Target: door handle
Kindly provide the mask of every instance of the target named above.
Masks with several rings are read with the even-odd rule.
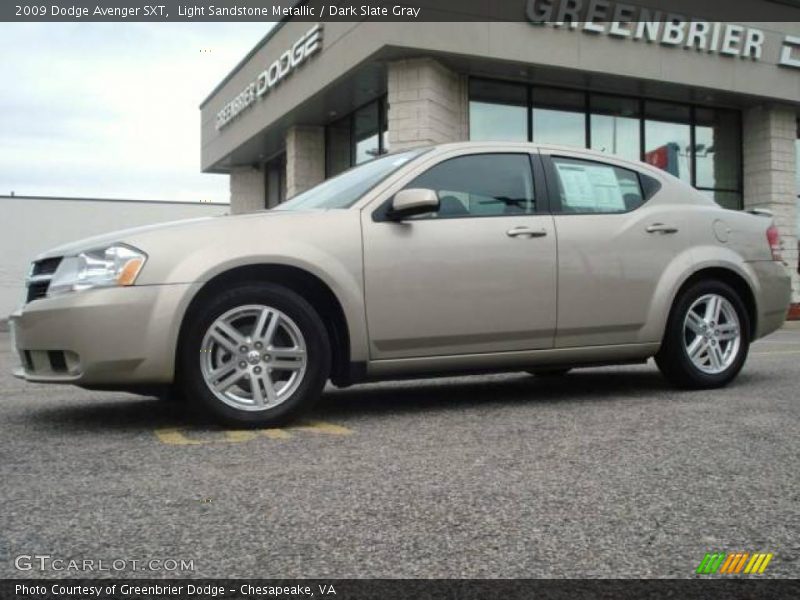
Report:
[[[670,226],[660,223],[655,223],[645,228],[647,233],[652,233],[669,234],[673,234],[678,232],[678,228]]]
[[[525,226],[514,227],[506,232],[507,236],[514,238],[518,237],[529,238],[539,237],[543,237],[547,235],[547,231],[545,229],[541,229],[535,230]]]

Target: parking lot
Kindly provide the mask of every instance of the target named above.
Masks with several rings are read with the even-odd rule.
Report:
[[[535,378],[522,373],[371,385],[329,391],[302,426],[278,430],[226,431],[197,419],[188,408],[143,397],[28,384],[10,377],[15,361],[6,332],[0,338],[0,577],[96,576],[108,573],[20,571],[13,566],[18,555],[46,555],[67,560],[192,560],[189,572],[123,570],[126,576],[159,577],[480,577],[688,577],[708,551],[772,552],[775,556],[764,576],[800,577],[800,327],[792,324],[753,346],[743,373],[730,388],[708,392],[680,392],[667,387],[654,365],[581,370],[559,379]]]

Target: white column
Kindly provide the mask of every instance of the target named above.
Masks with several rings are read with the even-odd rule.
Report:
[[[249,212],[264,209],[266,205],[264,172],[260,168],[251,166],[233,167],[230,176],[230,193],[231,213],[236,214]]]
[[[286,181],[287,199],[314,186],[325,179],[325,147],[324,126],[293,126],[286,132]]]
[[[393,62],[388,65],[388,124],[389,150],[394,151],[415,146],[467,140],[468,136],[468,98],[466,78],[451,71],[433,59],[421,58]]]
[[[793,107],[760,105],[749,109],[744,114],[743,146],[744,150],[744,208],[765,208],[773,213],[784,244],[783,255],[793,279],[793,303],[800,303],[800,279],[797,272],[798,259],[797,242],[797,205],[795,144],[797,133],[797,112]]]

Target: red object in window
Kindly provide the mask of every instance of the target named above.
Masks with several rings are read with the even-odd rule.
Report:
[[[679,147],[675,142],[670,142],[655,149],[649,152],[645,153],[645,162],[669,173],[676,177],[680,177],[679,170],[678,156],[679,152]]]
[[[766,234],[768,243],[771,250],[773,261],[782,261],[780,233],[776,225],[772,224],[767,230]]]
[[[669,163],[669,158],[668,147],[666,145],[656,148],[656,149],[645,154],[645,161],[649,164],[663,170],[667,170]]]

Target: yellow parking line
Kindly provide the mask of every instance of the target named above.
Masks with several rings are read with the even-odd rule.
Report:
[[[226,430],[224,433],[225,437],[225,441],[235,443],[247,441],[255,439],[257,437],[257,433],[252,431],[246,430]]]
[[[750,355],[769,355],[792,354],[800,354],[800,350],[780,350],[778,351],[774,351],[754,352]]]
[[[155,434],[161,442],[170,445],[197,445],[205,443],[199,440],[194,440],[187,437],[177,428],[164,428],[160,429],[156,429]]]
[[[222,437],[217,436],[216,439],[194,439],[188,436],[192,431],[187,428],[163,428],[155,429],[154,432],[158,440],[165,444],[179,446],[244,442],[251,441],[261,436],[274,440],[285,440],[290,439],[294,436],[287,429],[294,431],[302,431],[314,433],[341,436],[351,435],[353,431],[345,427],[322,421],[308,421],[284,429],[278,428],[268,428],[257,430],[221,430]]]
[[[288,439],[292,437],[289,433],[281,429],[271,428],[273,429],[264,429],[258,430],[261,434],[271,439],[277,440],[281,440]]]

